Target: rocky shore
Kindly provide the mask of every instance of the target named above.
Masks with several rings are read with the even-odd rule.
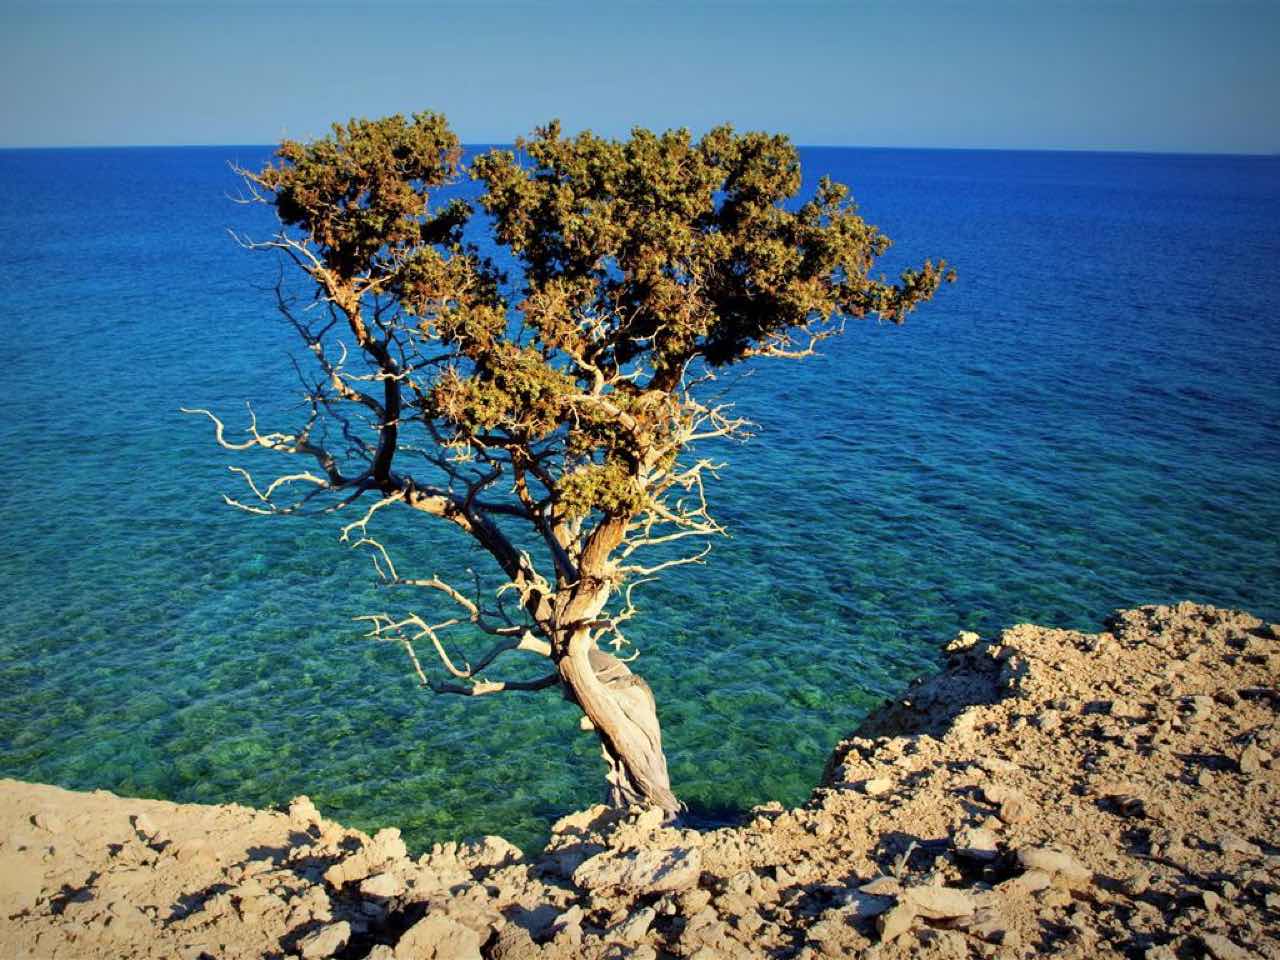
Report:
[[[1182,604],[1119,612],[1096,635],[1021,625],[990,641],[965,633],[947,646],[947,668],[876,713],[833,754],[821,786],[801,809],[759,806],[745,825],[706,832],[663,826],[660,811],[590,809],[561,819],[542,855],[529,859],[500,838],[439,846],[415,860],[392,828],[370,837],[325,819],[305,797],[282,812],[172,804],[0,780],[0,945],[10,957],[137,958],[341,957],[392,960],[463,958],[656,958],[983,957],[1280,958],[1280,628],[1239,612]]]

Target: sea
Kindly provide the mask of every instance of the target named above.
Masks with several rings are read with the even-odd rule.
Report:
[[[990,637],[1021,621],[1096,632],[1115,608],[1188,599],[1280,617],[1280,157],[820,148],[801,149],[807,192],[822,174],[851,185],[863,215],[896,241],[880,264],[889,276],[926,257],[946,257],[960,278],[901,326],[859,321],[809,361],[762,361],[725,371],[717,386],[756,427],[753,440],[701,450],[724,464],[709,501],[727,530],[703,565],[679,568],[636,590],[630,654],[657,697],[675,791],[704,822],[728,821],[766,800],[800,803],[816,783],[829,750],[870,710],[940,664],[940,647],[964,629]],[[186,802],[276,805],[307,793],[325,814],[362,829],[399,825],[411,847],[495,833],[532,848],[561,814],[601,799],[603,767],[595,737],[579,730],[576,710],[553,692],[460,700],[421,690],[401,649],[366,638],[360,614],[431,610],[429,598],[379,589],[368,559],[337,540],[345,516],[256,518],[225,506],[221,495],[243,490],[205,420],[179,408],[210,407],[239,432],[252,408],[264,428],[295,429],[305,415],[292,362],[307,357],[274,308],[275,259],[240,247],[228,232],[263,238],[274,228],[269,210],[237,204],[235,165],[261,166],[268,146],[0,151],[1,452],[7,475],[0,498],[0,776]],[[486,560],[441,522],[390,516],[380,529],[407,575],[482,573]]]

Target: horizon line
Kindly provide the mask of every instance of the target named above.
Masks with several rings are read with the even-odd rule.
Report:
[[[1160,148],[1057,147],[957,146],[915,146],[880,144],[792,143],[799,149],[829,149],[958,152],[1043,153],[1184,156],[1203,157],[1280,158],[1280,151],[1213,151]],[[250,148],[257,149],[274,149],[279,143],[226,142],[217,143],[57,144],[0,145],[0,152],[39,151],[65,151]],[[472,141],[460,143],[463,148],[492,147],[514,147],[514,143],[495,141]]]

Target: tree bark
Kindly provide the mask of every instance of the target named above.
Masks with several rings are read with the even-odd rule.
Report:
[[[647,683],[616,658],[599,650],[584,630],[570,638],[567,654],[559,661],[558,667],[569,694],[579,705],[599,736],[607,768],[608,802],[614,806],[658,806],[673,818],[682,808],[671,789],[654,697]]]

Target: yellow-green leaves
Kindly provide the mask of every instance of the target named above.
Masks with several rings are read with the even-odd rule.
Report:
[[[442,115],[425,112],[406,120],[401,114],[373,121],[354,119],[343,125],[335,123],[331,136],[305,144],[286,140],[277,151],[278,161],[251,178],[274,193],[274,202],[282,222],[305,230],[322,248],[327,266],[346,278],[368,268],[370,259],[384,249],[401,247],[419,241],[427,208],[427,191],[447,183],[457,174],[461,146]],[[451,236],[460,211],[452,207],[433,231]]]
[[[845,186],[823,179],[813,199],[793,210],[789,205],[802,184],[798,154],[786,137],[717,127],[695,142],[686,129],[659,134],[636,128],[625,142],[606,140],[588,132],[566,139],[555,122],[517,143],[524,159],[509,151],[493,151],[476,159],[471,172],[486,188],[479,202],[494,218],[497,237],[519,256],[527,274],[527,316],[549,345],[596,369],[620,370],[639,361],[661,374],[664,386],[695,357],[716,366],[820,332],[843,316],[878,312],[895,321],[932,295],[947,274],[926,266],[891,286],[869,278],[875,259],[887,249],[889,240],[860,218]]]
[[[571,519],[581,518],[597,510],[608,515],[629,517],[641,511],[645,504],[644,490],[624,463],[607,461],[602,464],[587,464],[562,475],[556,485],[557,500],[564,515]]]
[[[284,142],[274,163],[247,179],[268,193],[284,224],[300,235],[286,246],[348,320],[357,342],[385,377],[381,391],[393,401],[404,382],[416,412],[445,443],[493,453],[488,462],[535,465],[551,516],[580,517],[595,511],[625,517],[646,509],[645,490],[654,470],[672,468],[690,434],[689,410],[708,411],[686,392],[685,373],[764,353],[798,356],[848,318],[874,314],[898,322],[951,276],[944,265],[927,262],[890,284],[870,274],[890,240],[860,217],[846,187],[823,178],[812,198],[798,203],[801,175],[798,152],[785,136],[716,127],[697,140],[686,129],[654,132],[637,127],[621,142],[584,133],[567,138],[553,122],[509,150],[493,150],[475,158],[468,173],[484,187],[478,202],[490,216],[493,245],[507,248],[523,269],[511,288],[489,261],[462,240],[473,209],[460,199],[433,208],[429,195],[461,174],[459,141],[439,114],[423,113],[336,125],[331,135],[311,143]]]
[[[439,377],[432,392],[433,413],[443,418],[465,438],[499,428],[532,441],[540,440],[556,430],[566,420],[566,410],[561,398],[572,391],[572,380],[548,365],[537,350],[504,342],[494,342],[472,370],[466,372],[457,366],[450,367]]]

